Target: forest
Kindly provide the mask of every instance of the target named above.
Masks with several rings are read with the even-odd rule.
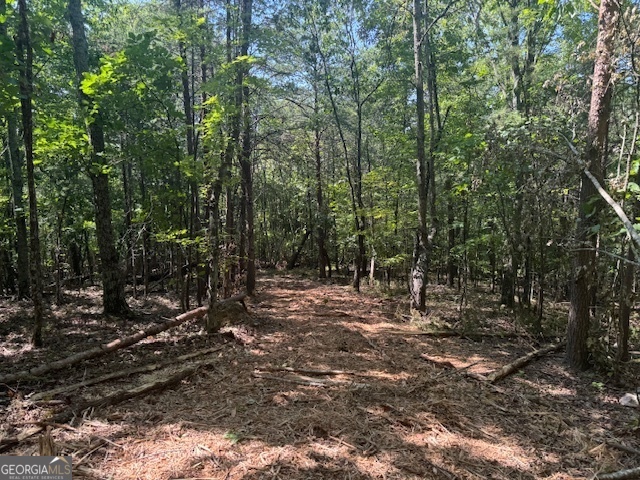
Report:
[[[606,479],[640,478],[640,307],[637,303],[640,227],[640,4],[635,0],[121,0],[0,0],[0,419],[0,453],[72,456],[75,477],[128,479],[391,478]]]

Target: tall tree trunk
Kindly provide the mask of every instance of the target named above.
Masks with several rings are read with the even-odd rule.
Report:
[[[7,116],[8,145],[8,150],[11,167],[11,179],[13,199],[13,212],[16,225],[17,280],[18,292],[18,298],[28,298],[30,289],[29,264],[29,250],[27,226],[25,210],[23,198],[23,178],[22,167],[23,163],[19,145],[17,130],[17,117],[16,112],[9,112]]]
[[[118,254],[115,247],[108,173],[105,172],[106,163],[103,157],[105,146],[104,132],[101,114],[98,112],[93,114],[91,121],[87,121],[87,126],[91,148],[91,165],[88,169],[93,189],[97,239],[101,260],[101,270],[103,285],[103,304],[105,313],[115,315],[125,315],[130,313],[125,297],[123,276],[119,264]],[[91,104],[91,100],[82,90],[80,86],[85,72],[89,72],[88,44],[85,31],[84,18],[81,8],[81,0],[69,0],[68,7],[68,16],[73,32],[73,54],[79,91],[80,110],[86,110],[86,104]]]
[[[570,309],[568,319],[566,361],[573,368],[584,369],[588,367],[589,308],[591,297],[591,289],[595,280],[597,234],[593,233],[592,227],[598,224],[601,204],[595,187],[583,172],[579,201],[580,210],[576,233],[577,251],[574,257],[573,277],[570,289]],[[604,185],[603,160],[606,153],[605,149],[611,106],[612,85],[611,80],[613,66],[615,37],[620,11],[618,0],[601,0],[599,13],[598,32],[593,79],[584,162],[589,171]]]
[[[210,189],[209,208],[209,266],[210,270],[209,285],[209,308],[207,314],[207,330],[210,333],[216,332],[222,327],[221,320],[217,314],[217,306],[219,294],[220,254],[220,202],[223,185],[228,184],[231,173],[232,162],[235,151],[235,146],[239,139],[240,125],[240,114],[242,103],[242,89],[237,86],[242,84],[241,80],[238,85],[237,78],[234,96],[236,111],[231,118],[231,131],[227,146],[221,154],[220,164],[217,177],[213,182]],[[228,64],[232,62],[233,50],[232,9],[231,1],[226,0],[226,59]]]
[[[425,143],[425,102],[423,64],[423,35],[422,28],[424,17],[421,0],[413,0],[413,39],[414,61],[414,79],[416,91],[416,116],[417,120],[416,133],[417,150],[416,171],[418,190],[418,226],[414,249],[410,288],[412,299],[413,307],[422,312],[426,312],[426,277],[428,272],[429,250],[429,244],[427,226],[429,178],[427,170],[427,165]]]
[[[30,289],[29,266],[29,250],[25,211],[23,199],[23,185],[22,160],[17,131],[17,111],[12,109],[6,113],[7,135],[7,154],[11,175],[11,183],[13,199],[13,214],[16,225],[16,242],[18,289],[18,298],[23,299],[28,297]],[[0,36],[7,37],[7,22],[3,20],[0,24]],[[6,2],[0,2],[0,16],[4,17],[6,13]],[[9,263],[6,268],[11,270],[13,266]]]
[[[252,150],[251,141],[251,113],[248,102],[249,90],[242,79],[237,85],[242,88],[242,105],[243,125],[242,148],[240,155],[240,162],[242,182],[243,199],[246,211],[246,225],[241,225],[241,228],[245,228],[247,245],[246,284],[247,293],[251,295],[255,292],[256,280],[255,251],[253,188],[253,167],[251,157]],[[252,15],[252,0],[242,0],[242,40],[240,53],[243,57],[248,55],[251,31]],[[243,68],[241,79],[248,74],[248,68]]]
[[[18,31],[18,53],[20,84],[20,97],[27,175],[30,222],[29,220],[31,291],[31,295],[34,307],[34,323],[31,341],[36,346],[42,346],[42,332],[44,312],[42,292],[43,286],[37,203],[35,183],[33,147],[33,114],[32,103],[33,81],[33,52],[27,15],[27,7],[26,0],[18,0],[18,5],[20,20]]]
[[[122,164],[122,176],[124,195],[125,217],[125,236],[126,252],[125,256],[126,272],[126,278],[131,274],[133,285],[133,295],[135,299],[137,294],[135,263],[135,245],[133,227],[133,195],[132,174],[132,165],[130,161],[124,161]]]
[[[331,265],[328,253],[325,244],[327,228],[327,218],[328,214],[325,207],[322,184],[322,167],[321,144],[321,133],[319,121],[320,110],[317,74],[317,65],[314,65],[314,80],[313,84],[314,96],[314,119],[313,123],[314,133],[314,153],[315,165],[316,197],[319,218],[317,224],[318,263],[319,275],[320,278],[326,278],[327,274],[327,267],[329,278],[331,275]]]

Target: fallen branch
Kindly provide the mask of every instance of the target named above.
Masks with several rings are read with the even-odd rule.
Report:
[[[135,344],[147,337],[152,336],[179,325],[189,320],[207,315],[208,307],[203,306],[180,315],[166,322],[156,325],[125,338],[115,340],[111,342],[41,366],[4,376],[0,376],[0,383],[9,383],[30,378],[35,377],[79,363],[85,360],[92,359]],[[243,293],[221,300],[216,304],[220,305],[237,301],[242,303],[247,294]]]
[[[626,470],[621,470],[616,472],[604,474],[597,474],[595,478],[598,480],[627,480],[640,478],[640,467]]]
[[[32,427],[17,435],[12,437],[7,437],[0,440],[0,453],[5,451],[27,439],[43,431],[46,428],[43,426],[38,426],[36,427]]]
[[[425,331],[393,330],[382,330],[376,333],[383,334],[399,335],[410,336],[428,336],[438,338],[444,338],[451,337],[464,336],[461,333],[453,330]]]
[[[148,373],[172,365],[177,364],[205,355],[221,350],[226,345],[222,345],[184,355],[162,362],[144,365],[125,370],[115,372],[91,379],[70,385],[64,386],[47,391],[37,393],[31,396],[29,400],[36,401],[43,399],[51,398],[56,395],[72,392],[81,388],[141,373]]]
[[[487,381],[491,383],[495,383],[511,374],[515,372],[535,359],[536,359],[549,353],[554,352],[564,347],[564,342],[553,345],[537,350],[517,359],[513,363],[508,364],[488,375],[487,376]]]
[[[390,329],[388,330],[382,330],[376,333],[385,334],[413,336],[426,336],[438,338],[456,337],[471,338],[477,337],[496,338],[517,338],[522,337],[522,335],[514,332],[459,332],[455,330],[442,330],[424,331],[402,330],[396,330]]]
[[[259,367],[258,370],[263,371],[277,372],[280,371],[295,373],[300,373],[310,375],[316,375],[320,376],[325,375],[329,376],[336,375],[352,375],[356,376],[361,374],[354,372],[350,371],[336,370],[322,370],[310,369],[287,367]]]
[[[210,365],[218,360],[209,359],[209,360],[199,362],[189,366],[162,380],[148,383],[131,389],[119,391],[105,397],[85,402],[75,407],[66,409],[66,410],[55,415],[46,421],[39,423],[39,426],[31,428],[23,432],[16,436],[7,438],[0,440],[0,452],[3,452],[29,438],[45,430],[46,425],[67,423],[81,412],[93,408],[115,405],[136,397],[142,396],[157,390],[161,390],[174,385],[186,378],[192,375],[201,367]]]
[[[358,383],[346,381],[324,380],[303,377],[299,376],[291,378],[292,377],[279,377],[270,375],[266,375],[259,372],[254,372],[253,377],[258,379],[271,380],[308,386],[324,387],[335,386],[351,386],[360,388],[369,386],[366,384]]]
[[[80,352],[71,356],[30,369],[7,375],[0,377],[0,383],[10,383],[36,376],[40,376],[53,371],[82,362],[82,361],[95,358],[135,344],[147,337],[152,336],[179,325],[191,319],[200,317],[206,314],[209,309],[206,307],[200,307],[161,324],[155,325],[145,330],[140,331],[133,335],[121,339],[117,339],[109,343],[100,345],[94,348]]]
[[[186,378],[194,374],[199,368],[213,364],[217,359],[210,359],[204,361],[198,362],[180,370],[169,377],[158,381],[150,382],[134,388],[126,390],[121,390],[107,396],[98,399],[85,402],[73,408],[68,409],[53,416],[50,420],[57,423],[65,423],[69,421],[80,412],[92,408],[103,407],[118,404],[130,399],[144,395],[157,390],[161,390],[174,385]]]
[[[631,447],[618,443],[610,441],[605,441],[606,445],[612,448],[614,448],[631,454],[640,456],[640,450]]]

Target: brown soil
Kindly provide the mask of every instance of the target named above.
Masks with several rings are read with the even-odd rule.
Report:
[[[97,385],[35,405],[28,395],[130,367],[164,360],[220,344],[216,362],[175,387],[110,407],[81,412],[69,428],[53,427],[53,438],[61,453],[73,455],[75,464],[99,478],[160,480],[165,479],[555,479],[592,478],[595,473],[634,467],[634,456],[606,444],[614,441],[640,450],[640,411],[620,406],[617,400],[624,391],[602,383],[603,377],[595,373],[574,374],[562,364],[562,352],[544,357],[494,386],[469,377],[466,373],[485,374],[537,348],[532,338],[520,334],[522,326],[505,315],[488,294],[476,295],[462,320],[458,312],[456,293],[438,286],[430,320],[439,325],[471,321],[475,330],[498,330],[510,335],[435,338],[417,334],[417,328],[406,321],[406,299],[377,297],[372,291],[357,295],[347,286],[324,284],[297,276],[281,275],[261,278],[259,294],[248,302],[250,320],[221,335],[206,336],[200,324],[191,322],[125,350],[52,374],[49,378],[0,387],[0,439],[16,435],[49,412],[169,375],[181,365],[148,374]],[[0,304],[0,375],[44,363],[133,332],[177,314],[173,302],[161,297],[131,302],[140,315],[128,324],[101,316],[96,303],[97,291],[68,294],[69,306],[51,309],[47,346],[36,350],[28,346],[28,304]],[[38,452],[37,436],[18,444],[9,454],[31,455]]]

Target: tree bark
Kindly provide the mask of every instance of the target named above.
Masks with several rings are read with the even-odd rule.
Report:
[[[426,277],[428,269],[429,248],[427,221],[429,180],[427,169],[425,142],[425,102],[423,64],[423,35],[422,28],[424,17],[421,0],[413,0],[413,40],[414,62],[414,78],[416,93],[416,115],[417,119],[416,136],[417,147],[416,172],[418,191],[418,226],[414,249],[410,288],[413,307],[421,312],[426,312]]]
[[[249,88],[244,83],[244,77],[249,74],[248,67],[243,67],[241,73],[238,88],[242,87],[242,106],[243,124],[242,147],[240,154],[240,162],[242,182],[243,200],[245,205],[246,223],[240,227],[245,228],[247,245],[246,282],[246,288],[249,295],[253,295],[256,285],[255,246],[254,221],[253,178],[253,167],[251,157],[252,150],[251,141],[251,113],[248,102],[249,94]],[[240,52],[241,56],[247,56],[250,42],[252,15],[252,0],[242,0],[242,40]]]
[[[321,144],[321,134],[319,122],[320,107],[319,104],[319,96],[317,82],[317,69],[314,65],[314,82],[313,86],[314,92],[314,148],[316,192],[316,199],[319,217],[317,223],[318,267],[319,278],[331,277],[331,265],[325,242],[327,230],[327,221],[328,213],[325,207],[322,184],[322,167]]]
[[[583,171],[579,202],[580,210],[576,234],[577,251],[574,257],[573,278],[570,287],[570,307],[567,330],[567,341],[566,362],[571,366],[578,369],[586,369],[589,363],[588,338],[589,331],[591,290],[595,279],[596,257],[596,235],[593,227],[598,226],[600,208],[602,204],[595,186]],[[592,175],[603,185],[603,163],[611,106],[611,79],[613,66],[615,34],[620,11],[618,0],[601,0],[599,13],[598,32],[593,79],[584,162]]]
[[[31,293],[34,309],[34,322],[31,340],[33,345],[39,347],[43,345],[42,336],[43,320],[44,312],[42,292],[43,287],[37,203],[35,183],[33,144],[33,115],[32,102],[33,80],[33,51],[30,34],[26,0],[18,0],[18,7],[20,18],[18,29],[18,40],[17,44],[20,82],[20,97],[25,155],[26,162],[29,204],[29,221],[30,231],[29,235],[30,255]]]
[[[112,221],[111,199],[109,185],[108,165],[103,157],[105,149],[105,143],[103,125],[101,115],[98,111],[87,124],[91,150],[91,164],[88,169],[93,188],[97,239],[101,260],[101,270],[103,285],[103,305],[105,314],[126,315],[130,313],[125,297],[123,276],[119,264],[119,258],[115,245]],[[85,31],[84,18],[81,8],[81,0],[69,0],[68,7],[68,16],[73,32],[72,38],[74,63],[78,82],[80,109],[84,111],[91,100],[80,88],[84,73],[89,71],[88,44]]]
[[[19,145],[17,130],[17,117],[16,112],[9,112],[6,117],[7,123],[7,144],[11,168],[11,179],[13,199],[13,212],[16,225],[17,280],[18,294],[18,298],[24,299],[28,297],[30,288],[29,265],[29,251],[27,225],[23,197],[23,180],[22,167],[23,163]],[[6,29],[4,22],[1,28]]]
[[[16,224],[16,242],[18,289],[18,298],[23,299],[28,297],[30,289],[29,266],[29,251],[25,212],[23,198],[23,184],[22,161],[17,132],[17,110],[11,109],[6,115],[7,136],[6,155],[8,170],[10,174],[13,199],[12,203],[14,220]],[[0,36],[7,38],[7,21],[0,22]],[[0,2],[0,16],[6,16],[6,2]],[[6,266],[7,272],[13,272],[13,267],[9,261]],[[13,288],[15,283],[8,280],[7,285]]]

